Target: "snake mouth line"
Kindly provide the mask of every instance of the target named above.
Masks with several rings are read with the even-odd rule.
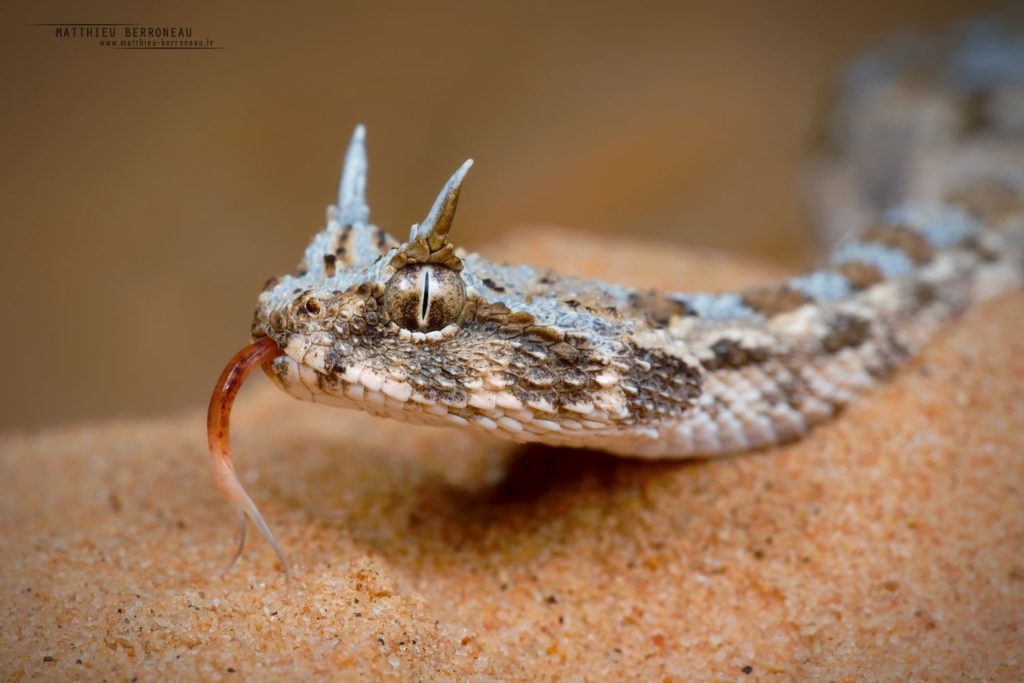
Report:
[[[240,527],[238,544],[234,556],[224,571],[225,574],[240,557],[246,540],[247,520],[251,520],[271,545],[279,560],[286,578],[286,583],[290,584],[291,573],[284,554],[256,505],[245,491],[238,478],[230,453],[230,419],[232,406],[240,389],[253,370],[269,362],[284,353],[271,337],[263,337],[242,349],[230,360],[220,376],[214,388],[208,409],[207,424],[210,460],[216,486],[237,511]]]

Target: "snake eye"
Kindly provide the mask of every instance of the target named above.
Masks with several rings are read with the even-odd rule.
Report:
[[[385,289],[385,306],[391,319],[404,329],[427,332],[440,329],[456,321],[463,308],[466,299],[464,283],[455,271],[445,267],[429,264],[413,264],[400,269],[388,282]]]

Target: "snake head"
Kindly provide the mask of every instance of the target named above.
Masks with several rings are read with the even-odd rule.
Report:
[[[472,160],[459,167],[444,186],[424,219],[413,227],[403,243],[370,223],[365,199],[366,159],[363,128],[357,128],[346,156],[337,205],[329,208],[327,225],[308,245],[299,273],[270,281],[260,296],[252,329],[254,340],[270,336],[285,353],[264,367],[272,380],[296,398],[356,408],[409,422],[505,430],[504,437],[559,443],[559,430],[588,424],[593,436],[626,420],[652,418],[651,411],[682,410],[696,390],[694,372],[675,356],[642,348],[634,316],[626,315],[634,294],[621,287],[518,266],[499,265],[455,247],[449,239],[462,185]],[[679,401],[653,400],[652,390]]]
[[[274,548],[286,577],[290,575],[284,552],[238,478],[229,451],[228,427],[233,400],[246,376],[258,366],[277,384],[295,398],[352,408],[411,423],[472,428],[516,441],[595,447],[629,453],[642,440],[658,436],[651,423],[685,410],[699,395],[699,375],[690,363],[661,349],[665,342],[636,315],[637,293],[618,286],[519,266],[497,264],[457,248],[449,241],[462,183],[473,161],[464,162],[447,181],[423,221],[413,225],[405,243],[370,223],[365,197],[366,175],[365,130],[357,126],[347,153],[336,205],[329,207],[326,227],[312,238],[297,273],[270,280],[260,294],[251,330],[254,341],[229,362],[211,397],[207,423],[211,462],[218,487],[237,510],[241,523],[235,563],[245,543],[247,520],[251,520]]]

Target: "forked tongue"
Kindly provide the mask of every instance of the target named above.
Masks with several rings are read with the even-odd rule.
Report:
[[[237,476],[230,454],[230,440],[229,431],[231,408],[242,385],[254,369],[284,353],[271,338],[265,337],[245,347],[234,356],[223,371],[213,391],[208,411],[208,440],[211,464],[216,484],[220,491],[237,510],[240,523],[239,540],[235,555],[224,572],[228,571],[240,557],[246,540],[247,518],[251,520],[269,542],[278,557],[286,578],[286,583],[290,584],[290,570],[284,555],[274,536],[257,507],[243,488]]]

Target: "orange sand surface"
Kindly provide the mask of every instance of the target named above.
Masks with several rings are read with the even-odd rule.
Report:
[[[1024,670],[1024,294],[1014,292],[973,311],[934,341],[921,356],[834,421],[796,443],[745,456],[690,463],[640,463],[590,452],[518,446],[465,432],[413,427],[292,400],[260,377],[243,391],[235,413],[233,446],[241,477],[278,535],[298,575],[289,592],[267,543],[254,536],[243,559],[223,578],[216,577],[233,551],[235,519],[212,485],[206,458],[203,408],[159,419],[84,424],[35,434],[0,436],[0,677],[6,679],[117,680],[321,678],[431,680],[680,680],[1021,679]],[[604,240],[549,229],[483,251],[634,284],[714,289],[763,280],[779,273],[769,267],[696,250]]]

